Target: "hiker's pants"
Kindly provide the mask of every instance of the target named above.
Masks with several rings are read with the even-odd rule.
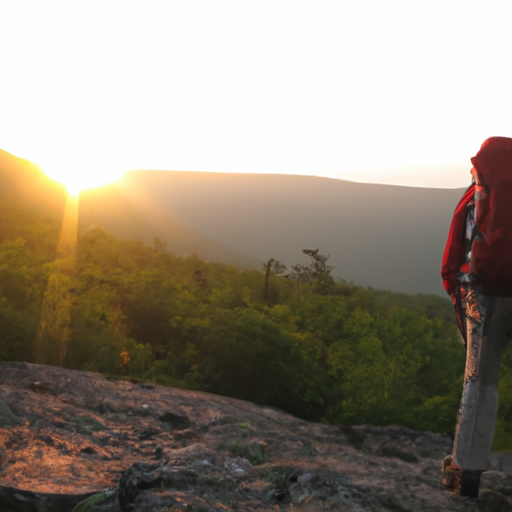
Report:
[[[464,301],[467,336],[465,374],[462,398],[458,414],[452,458],[461,469],[486,470],[495,430],[498,407],[498,395],[497,391],[501,359],[507,347],[512,334],[512,298],[492,297],[483,295],[471,289],[466,289]]]

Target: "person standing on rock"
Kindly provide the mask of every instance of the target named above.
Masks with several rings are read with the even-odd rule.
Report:
[[[497,389],[501,359],[512,336],[512,138],[492,137],[484,142],[476,156],[472,158],[472,183],[463,196],[455,211],[443,257],[442,274],[444,287],[453,300],[457,322],[466,347],[466,363],[462,397],[458,415],[452,454],[443,461],[443,473],[442,488],[466,496],[477,497],[481,474],[486,470],[495,430],[498,407]]]

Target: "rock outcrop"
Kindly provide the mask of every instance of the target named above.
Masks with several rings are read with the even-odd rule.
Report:
[[[380,427],[368,426],[344,427],[305,422],[281,411],[207,393],[108,379],[96,374],[27,363],[0,363],[0,511],[5,512],[71,512],[117,512],[182,511],[223,512],[227,510],[260,511],[467,511],[512,511],[512,474],[490,471],[484,474],[479,499],[462,498],[440,490],[442,458],[451,451],[451,440],[444,435],[415,431],[399,426]]]

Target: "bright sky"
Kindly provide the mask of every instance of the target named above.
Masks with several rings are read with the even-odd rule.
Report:
[[[333,0],[238,0],[52,1],[0,0],[0,148],[38,164],[46,173],[72,187],[97,185],[134,168],[234,172],[307,174],[367,182],[439,187],[463,187],[469,183],[470,159],[489,135],[512,136],[512,37],[510,0]]]

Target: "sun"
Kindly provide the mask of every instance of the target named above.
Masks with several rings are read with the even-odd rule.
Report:
[[[71,184],[67,185],[66,183],[66,189],[71,196],[74,197],[78,197],[81,191],[86,189],[87,188],[78,184]]]
[[[45,158],[44,161],[37,161],[37,165],[39,165],[45,174],[64,185],[71,196],[78,197],[80,193],[85,190],[102,186],[117,180],[124,174],[124,170],[112,162],[106,162],[102,159],[83,158],[64,161],[58,158]]]

